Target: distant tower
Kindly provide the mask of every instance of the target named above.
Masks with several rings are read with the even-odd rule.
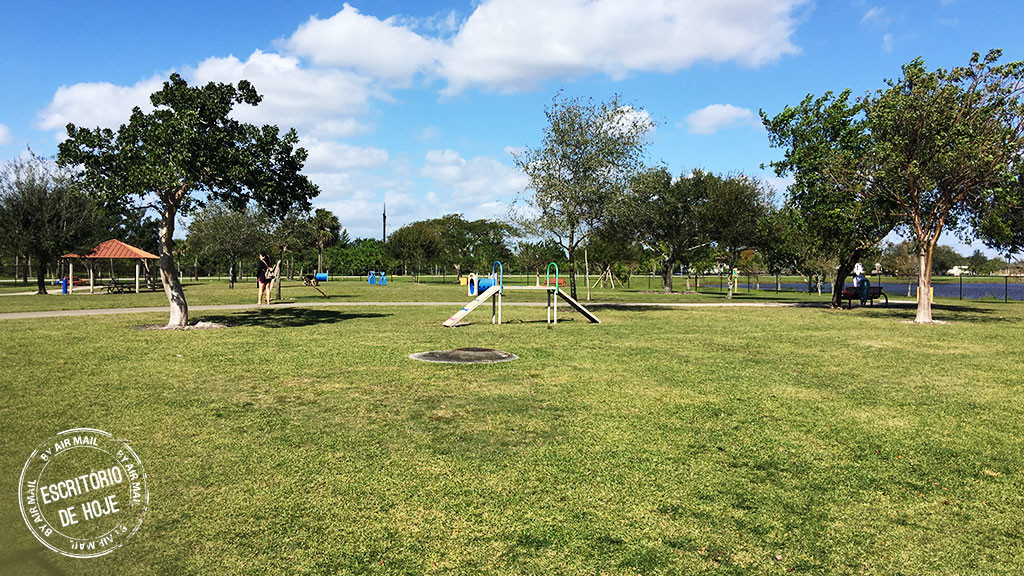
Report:
[[[386,202],[383,206],[382,231],[382,243],[386,245]]]

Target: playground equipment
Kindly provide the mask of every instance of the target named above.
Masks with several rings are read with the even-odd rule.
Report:
[[[490,298],[492,305],[492,324],[501,324],[502,298],[504,290],[545,290],[547,294],[547,322],[557,324],[558,319],[557,308],[559,296],[591,323],[600,323],[599,319],[577,301],[561,290],[557,264],[553,262],[548,265],[545,284],[536,286],[504,286],[503,281],[503,267],[500,261],[495,261],[490,275],[483,278],[471,273],[467,284],[469,295],[476,298],[442,323],[446,327],[458,326],[463,318]],[[554,278],[552,283],[551,272],[554,267]]]
[[[387,283],[386,271],[380,271],[379,273],[372,270],[368,272],[368,284],[373,285],[385,286]]]

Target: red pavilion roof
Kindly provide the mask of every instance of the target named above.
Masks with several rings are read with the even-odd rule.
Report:
[[[158,256],[115,239],[111,239],[101,243],[89,253],[84,255],[80,255],[72,253],[66,254],[62,258],[114,259],[158,259]]]

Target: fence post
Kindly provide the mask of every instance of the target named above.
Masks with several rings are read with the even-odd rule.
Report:
[[[959,277],[958,275],[959,281],[959,300],[963,301],[962,284],[963,286],[962,279],[962,273]]]
[[[1006,274],[1008,275],[1004,277],[1004,302],[1008,302],[1008,282],[1009,274]]]

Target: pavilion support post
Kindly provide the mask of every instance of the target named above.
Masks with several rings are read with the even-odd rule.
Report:
[[[140,264],[137,260],[135,267],[135,293],[138,294],[140,293]]]
[[[89,265],[89,293],[92,294],[94,293],[94,262],[90,260]]]
[[[69,268],[68,277],[68,294],[72,294],[74,287],[74,276],[73,272],[74,268],[73,261],[69,260],[68,263]]]

